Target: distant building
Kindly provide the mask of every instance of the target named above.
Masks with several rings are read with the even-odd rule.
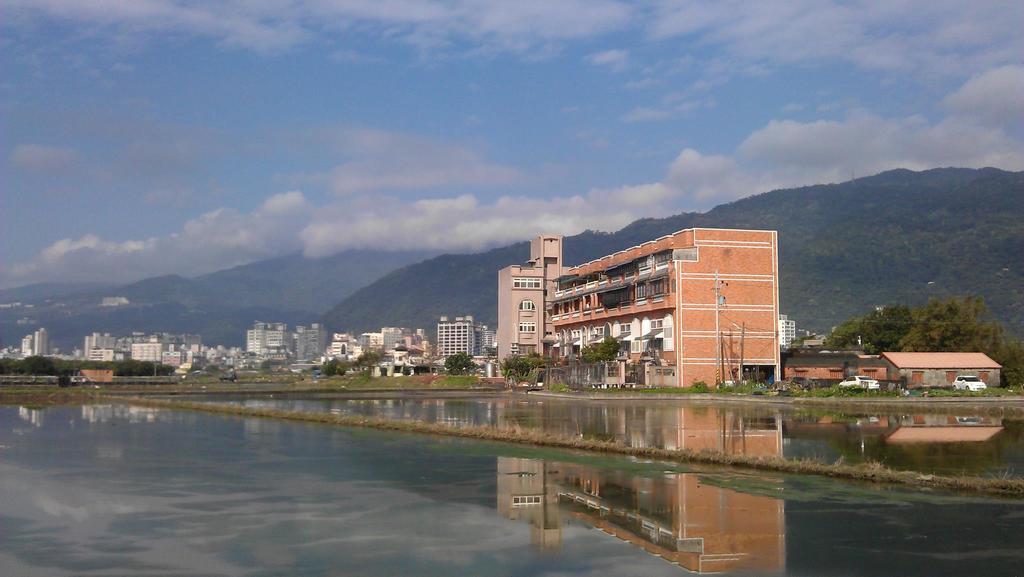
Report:
[[[101,361],[110,362],[124,359],[123,353],[112,348],[97,348],[95,347],[88,350],[84,355],[85,359],[91,361]]]
[[[441,316],[437,326],[437,352],[439,357],[446,357],[458,353],[464,353],[474,356],[482,355],[482,343],[484,339],[482,333],[487,330],[487,326],[476,323],[471,315],[456,317],[452,321],[446,316]]]
[[[34,333],[34,350],[33,354],[42,356],[49,355],[51,351],[48,334],[46,328],[39,328]]]
[[[122,306],[130,304],[130,300],[125,297],[121,296],[115,296],[113,297],[103,297],[101,301],[101,306],[106,307],[113,307]]]
[[[778,325],[780,347],[783,349],[788,349],[796,338],[796,321],[788,319],[788,315],[781,314],[779,317],[779,327]]]
[[[246,334],[246,352],[261,357],[278,356],[283,352],[291,351],[292,339],[285,323],[271,323],[256,321]]]
[[[364,351],[373,350],[381,351],[384,347],[384,337],[382,332],[364,332],[358,338],[358,344]]]
[[[294,346],[295,358],[298,360],[308,360],[317,359],[324,353],[325,335],[322,325],[313,322],[309,327],[301,326],[296,326],[294,334]]]
[[[524,355],[535,353],[547,354],[554,341],[554,328],[547,314],[548,304],[556,289],[556,281],[562,273],[562,236],[546,235],[532,239],[530,260],[526,264],[509,266],[498,271],[498,322],[496,338],[498,347],[497,354],[499,360],[514,354]]]
[[[156,338],[148,342],[136,343],[131,344],[131,358],[134,360],[158,363],[162,362],[163,358],[163,353],[169,350],[169,345]]]
[[[117,339],[108,333],[102,333],[94,332],[90,335],[84,337],[83,356],[87,358],[90,356],[90,352],[94,349],[115,349],[117,345]]]
[[[31,334],[24,336],[21,342],[21,350],[22,356],[27,357],[34,355],[34,335]]]

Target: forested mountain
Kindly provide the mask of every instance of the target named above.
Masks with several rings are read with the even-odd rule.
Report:
[[[125,334],[134,331],[199,332],[208,343],[236,345],[243,342],[245,328],[255,320],[279,321],[291,324],[315,322],[330,305],[397,268],[430,256],[427,252],[350,250],[330,257],[311,259],[295,254],[261,261],[191,278],[173,275],[150,278],[126,285],[102,287],[91,285],[36,285],[3,291],[4,302],[21,301],[35,306],[0,310],[0,341],[3,345],[18,344],[22,336],[40,326],[47,328],[53,343],[65,349],[80,343],[83,336],[93,331]],[[104,296],[125,296],[131,304],[117,307],[99,306]]]
[[[775,229],[779,231],[782,310],[796,320],[800,328],[826,330],[849,317],[888,303],[920,304],[932,296],[976,295],[984,297],[994,313],[1017,335],[1024,333],[1024,172],[946,168],[923,171],[895,170],[843,183],[771,191],[717,207],[706,213],[685,213],[661,219],[641,219],[613,234],[588,232],[564,239],[566,264],[580,263],[681,229],[701,226]],[[528,259],[528,244],[524,242],[482,253],[467,255],[444,255],[398,269],[342,300],[324,316],[330,329],[361,331],[386,326],[434,327],[439,316],[470,314],[493,327],[496,317],[496,270]]]

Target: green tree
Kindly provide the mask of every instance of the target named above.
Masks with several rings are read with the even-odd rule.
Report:
[[[445,361],[445,368],[447,373],[451,375],[463,375],[467,374],[475,368],[475,364],[471,356],[466,353],[456,353],[447,357]]]
[[[356,366],[362,369],[367,369],[378,364],[383,357],[381,352],[373,350],[368,350],[361,353],[355,362]]]
[[[894,305],[876,310],[867,315],[848,320],[836,327],[825,341],[825,347],[835,349],[854,348],[860,345],[867,354],[877,354],[887,351],[901,351],[901,341],[910,329],[913,321],[911,309],[904,305]]]
[[[22,360],[21,373],[29,375],[37,375],[44,376],[57,374],[56,366],[52,359],[41,356],[31,356]]]
[[[348,364],[336,359],[331,359],[322,365],[321,371],[324,376],[342,376],[348,371]]]
[[[966,297],[962,299],[952,298],[945,300],[934,299],[912,312],[912,325],[900,342],[902,351],[938,352],[943,351],[962,351],[995,353],[1004,344],[1005,338],[1002,327],[992,319],[983,299],[979,297]]]
[[[508,379],[512,379],[518,382],[524,380],[534,368],[533,363],[525,357],[517,355],[510,355],[501,362],[502,375]]]
[[[620,342],[610,336],[605,338],[601,341],[587,346],[582,349],[581,356],[585,362],[590,363],[609,362],[615,360],[618,354],[620,347]]]

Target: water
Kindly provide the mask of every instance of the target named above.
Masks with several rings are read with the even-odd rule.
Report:
[[[926,494],[818,479],[744,474],[489,443],[299,423],[119,406],[92,405],[45,409],[0,407],[0,567],[4,576],[41,575],[570,575],[677,576],[699,571],[739,575],[1019,575],[1024,562],[1024,502]]]
[[[221,396],[202,400],[240,403],[246,406],[419,420],[459,426],[478,425],[507,429],[534,429],[557,435],[621,441],[629,446],[710,451],[757,456],[777,456],[813,459],[827,463],[877,461],[896,469],[906,469],[931,473],[1012,476],[1024,476],[1024,421],[976,415],[966,412],[950,414],[915,414],[908,412],[840,413],[789,409],[757,405],[649,401],[623,402],[578,401],[518,396],[442,399],[311,399],[279,398],[243,399]]]

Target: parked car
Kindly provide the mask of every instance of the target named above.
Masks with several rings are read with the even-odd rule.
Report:
[[[966,375],[960,375],[953,381],[952,386],[954,390],[964,390],[972,392],[977,392],[984,391],[987,387],[986,383],[976,376]]]
[[[861,388],[867,390],[880,390],[880,385],[878,381],[870,377],[857,375],[848,377],[837,385],[840,387],[852,387]]]

